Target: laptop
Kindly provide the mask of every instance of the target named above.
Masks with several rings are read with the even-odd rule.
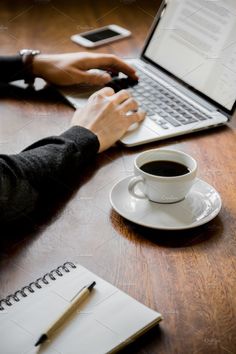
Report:
[[[236,107],[236,47],[235,43],[236,23],[236,4],[235,0],[203,1],[197,2],[193,0],[169,0],[163,1],[155,18],[139,59],[127,59],[127,61],[136,68],[140,79],[138,83],[128,79],[122,74],[109,84],[117,91],[124,88],[131,92],[134,97],[139,103],[142,109],[147,112],[147,116],[141,124],[132,126],[129,130],[121,139],[121,143],[128,147],[165,139],[226,124],[232,116]],[[75,108],[83,106],[92,92],[90,91],[83,92],[67,88],[62,90],[63,95]]]

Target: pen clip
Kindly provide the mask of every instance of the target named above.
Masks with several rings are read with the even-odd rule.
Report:
[[[85,286],[79,290],[72,298],[70,301],[71,303],[82,291],[82,290],[86,288],[86,286]]]
[[[73,297],[70,301],[71,303],[80,293],[81,292],[85,289],[87,289],[90,293],[91,291],[94,287],[96,284],[95,280],[94,282],[93,280],[91,283],[86,286],[82,287]]]

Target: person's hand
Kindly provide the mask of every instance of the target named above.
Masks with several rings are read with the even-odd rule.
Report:
[[[145,116],[145,112],[138,110],[138,104],[131,96],[128,91],[122,90],[115,94],[112,88],[107,87],[98,91],[91,95],[87,103],[84,107],[77,110],[73,116],[71,124],[85,127],[97,135],[100,144],[99,153],[107,149],[120,139],[132,124],[142,121]]]
[[[109,54],[102,54],[82,52],[78,53],[57,54],[47,54],[49,55],[40,54],[34,57],[32,68],[33,73],[36,77],[40,77],[50,83],[57,85],[66,85],[83,84],[103,86],[111,80],[111,76],[106,71],[110,71],[114,73],[122,72],[131,78],[137,81],[138,77],[135,73],[135,69],[116,56]],[[101,69],[105,72],[93,72],[89,69]]]

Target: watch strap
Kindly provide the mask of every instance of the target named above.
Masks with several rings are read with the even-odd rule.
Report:
[[[25,83],[32,87],[34,85],[35,77],[33,73],[32,67],[34,58],[36,55],[40,54],[40,51],[36,50],[26,49],[24,49],[20,51],[20,54],[22,58],[22,61],[24,65],[24,75]]]

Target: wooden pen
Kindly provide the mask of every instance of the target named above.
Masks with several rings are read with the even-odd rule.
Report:
[[[95,280],[92,283],[82,288],[72,301],[54,323],[48,328],[46,332],[41,335],[38,340],[35,344],[35,346],[37,346],[43,343],[47,340],[51,338],[56,330],[63,325],[66,321],[77,308],[79,304],[83,302],[91,292],[94,287],[96,284]]]

